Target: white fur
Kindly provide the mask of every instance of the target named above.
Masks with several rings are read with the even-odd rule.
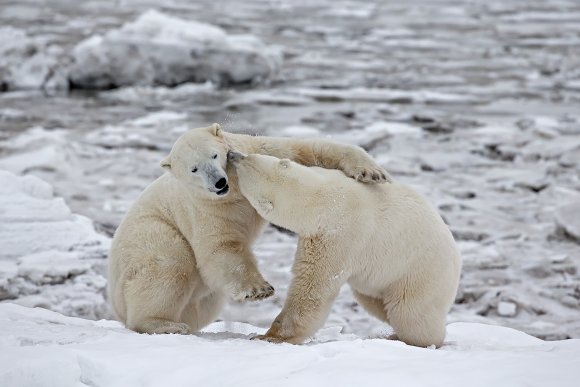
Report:
[[[386,175],[361,148],[324,141],[258,137],[226,133],[215,124],[209,127],[190,130],[177,140],[170,154],[161,164],[168,171],[145,190],[128,212],[115,233],[109,259],[109,295],[115,314],[132,330],[150,333],[186,333],[198,330],[214,320],[227,298],[255,300],[270,296],[274,291],[258,271],[251,246],[263,227],[264,221],[238,190],[236,175],[227,167],[226,155],[230,146],[248,152],[270,154],[294,159],[302,163],[340,169],[349,176],[369,182],[385,182]],[[229,190],[225,193],[214,186],[222,178],[227,178]]]
[[[455,298],[460,274],[461,260],[450,231],[433,207],[415,191],[403,184],[366,185],[347,178],[337,171],[306,167],[289,161],[261,155],[250,155],[232,162],[236,166],[241,192],[265,219],[300,234],[300,239],[293,269],[294,277],[283,309],[264,338],[270,341],[300,343],[323,325],[333,301],[342,285],[348,283],[362,306],[375,316],[391,325],[399,339],[409,344],[420,346],[441,345],[444,339],[446,316]]]

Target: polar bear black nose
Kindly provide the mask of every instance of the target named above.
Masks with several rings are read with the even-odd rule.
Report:
[[[227,185],[227,180],[225,178],[221,178],[215,183],[215,187],[218,189],[221,189]]]

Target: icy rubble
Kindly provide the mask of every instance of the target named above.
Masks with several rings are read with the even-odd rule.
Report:
[[[0,300],[8,300],[24,305],[45,307],[68,315],[97,318],[108,315],[104,295],[106,281],[104,277],[106,254],[110,240],[96,232],[90,219],[72,213],[62,198],[54,197],[53,189],[49,184],[33,176],[18,176],[4,170],[0,170],[0,253]]]
[[[230,84],[254,82],[270,78],[279,67],[281,56],[278,50],[267,46],[254,36],[248,35],[228,35],[223,29],[206,23],[184,20],[151,10],[118,29],[110,31],[103,36],[95,35],[79,43],[74,49],[72,54],[75,62],[70,73],[70,81],[76,88],[103,89],[134,85],[165,85],[172,86],[188,82],[202,82],[210,80],[218,84]]]
[[[119,323],[107,320],[91,321],[68,317],[46,310],[3,304],[0,309],[0,385],[5,386],[26,386],[63,387],[85,385],[100,387],[221,385],[252,386],[373,386],[388,385],[409,387],[430,385],[459,386],[575,386],[580,376],[577,360],[580,355],[580,340],[545,342],[512,329],[475,323],[457,323],[449,325],[447,338],[443,347],[438,349],[410,347],[400,342],[378,338],[370,339],[341,333],[335,327],[322,330],[307,345],[274,344],[248,339],[265,330],[248,324],[216,322],[197,335],[140,335],[122,328]]]
[[[0,27],[0,91],[23,89],[38,89],[51,90],[68,88],[68,83],[66,69],[67,60],[61,47],[50,44],[45,39],[28,36],[24,31],[10,27]]]
[[[567,147],[559,154],[553,149],[564,144],[573,144],[577,136],[560,125],[550,126],[542,117],[534,117],[525,129],[513,128],[509,123],[489,124],[452,132],[454,141],[446,140],[450,134],[425,131],[417,120],[400,122],[377,120],[346,131],[325,131],[318,126],[302,125],[286,126],[268,134],[310,137],[324,137],[364,146],[399,180],[411,185],[427,196],[438,208],[452,229],[464,259],[464,270],[457,302],[450,314],[450,321],[497,321],[543,338],[578,337],[580,325],[576,318],[579,306],[577,256],[578,244],[570,240],[556,241],[556,209],[562,204],[580,201],[580,196],[570,183],[574,169],[560,167],[560,175],[550,176],[549,172],[572,147]],[[158,163],[178,135],[187,129],[188,115],[175,110],[161,110],[146,115],[103,126],[84,133],[62,130],[31,129],[0,144],[8,155],[0,159],[0,167],[19,173],[33,173],[47,180],[65,195],[68,204],[88,215],[111,233],[137,195],[162,172]],[[290,269],[297,240],[269,227],[254,248],[262,273],[277,288],[275,297],[259,303],[231,303],[220,317],[229,321],[243,321],[264,327],[271,323],[282,305],[291,276]],[[374,320],[355,304],[348,289],[343,289],[333,307],[328,323],[343,326],[346,332],[364,334],[389,330],[386,325]],[[541,136],[549,129],[563,133],[549,140]],[[76,276],[86,281],[96,277],[82,273]],[[433,146],[434,138],[445,139]],[[99,305],[94,316],[102,313]],[[31,297],[19,301],[35,301]],[[537,142],[543,138],[543,148]]]

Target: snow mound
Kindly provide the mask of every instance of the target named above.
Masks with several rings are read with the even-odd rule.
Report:
[[[281,58],[280,52],[276,49],[265,45],[256,37],[249,35],[229,35],[221,28],[205,23],[179,19],[150,9],[133,22],[127,23],[120,28],[109,32],[103,36],[95,35],[79,43],[73,50],[74,63],[69,76],[71,83],[77,88],[101,89],[137,85],[141,86],[156,85],[172,86],[187,82],[203,82],[209,80],[218,84],[252,83],[270,78],[279,67]]]
[[[29,37],[23,30],[10,27],[0,27],[0,90],[35,89],[51,90],[69,88],[64,64],[66,60],[61,47],[49,44],[45,39]]]
[[[110,243],[109,239],[96,232],[90,219],[72,213],[62,198],[54,197],[52,187],[47,183],[33,176],[18,176],[6,171],[0,171],[0,244],[3,248],[0,252],[0,300],[8,299],[24,305],[47,307],[66,314],[95,318],[106,315],[107,308],[104,298],[106,279],[101,275],[104,271],[106,254]]]
[[[197,335],[142,335],[126,330],[117,322],[103,320],[98,322],[68,317],[42,309],[34,309],[3,303],[0,307],[0,352],[0,385],[59,387],[84,385],[109,387],[218,385],[256,386],[338,386],[367,385],[419,386],[430,385],[461,386],[544,386],[548,385],[575,386],[580,375],[577,360],[580,355],[580,340],[545,342],[512,329],[473,323],[456,323],[448,326],[448,339],[440,350],[418,348],[383,339],[363,339],[339,334],[331,341],[314,341],[307,345],[297,346],[285,344],[280,345],[248,340],[252,334],[264,331],[248,324],[222,322],[213,324]]]

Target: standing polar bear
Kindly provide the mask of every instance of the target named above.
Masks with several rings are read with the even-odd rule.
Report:
[[[304,164],[338,169],[348,176],[367,183],[379,183],[387,180],[388,176],[361,148],[319,140],[303,140],[286,138],[257,137],[223,132],[217,123],[209,127],[189,130],[177,140],[168,157],[160,164],[168,171],[147,188],[130,209],[115,233],[109,257],[109,297],[117,317],[132,330],[148,333],[187,333],[197,331],[214,320],[222,308],[227,298],[256,300],[270,296],[274,290],[258,271],[251,249],[265,222],[238,190],[236,177],[227,165],[227,152],[232,147],[250,153],[261,153],[292,159]]]
[[[302,166],[290,161],[263,155],[245,155],[230,151],[229,159],[236,168],[240,191],[266,220],[297,233],[300,238],[293,268],[294,275],[284,307],[266,334],[258,338],[276,342],[301,343],[323,325],[334,299],[345,282],[349,284],[356,298],[368,312],[393,326],[397,338],[408,344],[419,346],[442,345],[445,335],[446,316],[455,298],[460,274],[461,260],[450,231],[436,211],[416,192],[402,184],[362,185],[345,178],[340,172]]]

